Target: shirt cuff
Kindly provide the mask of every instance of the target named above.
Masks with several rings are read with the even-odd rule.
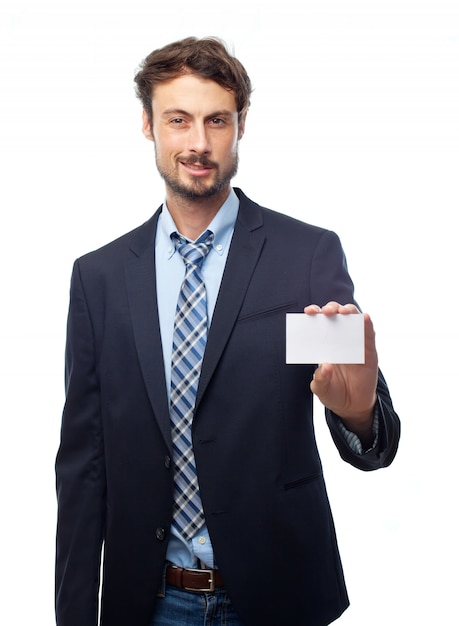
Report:
[[[371,447],[364,450],[359,437],[354,433],[348,430],[341,419],[337,416],[335,416],[336,423],[348,446],[355,454],[362,455],[372,451],[376,446],[378,442],[379,426],[379,410],[378,403],[376,403],[373,416],[373,443]]]

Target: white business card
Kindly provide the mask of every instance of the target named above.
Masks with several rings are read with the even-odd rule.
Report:
[[[301,313],[287,313],[286,318],[286,364],[316,364],[321,363],[360,364],[365,362],[364,337],[364,323],[363,314],[340,314],[329,316],[320,313],[312,315]]]

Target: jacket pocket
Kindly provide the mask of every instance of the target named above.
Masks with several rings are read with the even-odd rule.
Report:
[[[314,481],[322,478],[322,472],[318,472],[301,478],[295,481],[289,482],[284,484],[284,490],[288,490],[297,488],[310,483]]]
[[[243,311],[239,317],[239,321],[243,321],[278,314],[284,312],[292,312],[297,310],[298,304],[298,300],[288,302],[268,307],[264,307],[263,309],[247,312],[249,311]]]

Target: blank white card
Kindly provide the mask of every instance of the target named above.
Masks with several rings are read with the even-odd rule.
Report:
[[[316,364],[321,363],[360,364],[365,362],[364,337],[364,323],[363,314],[340,314],[329,316],[322,314],[309,315],[302,313],[287,313],[286,318],[286,364]]]

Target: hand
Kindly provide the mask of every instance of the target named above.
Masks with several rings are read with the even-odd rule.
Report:
[[[372,432],[373,412],[376,401],[376,388],[378,377],[378,360],[375,342],[375,334],[369,314],[364,314],[365,348],[365,364],[336,364],[322,363],[317,368],[310,386],[311,390],[321,401],[325,406],[341,418],[349,430],[357,434],[363,443],[372,441]],[[309,305],[304,309],[304,313],[309,315],[322,314],[329,316],[340,314],[346,315],[360,313],[357,307],[353,304],[342,305],[336,302],[330,302],[321,308],[316,305]]]

